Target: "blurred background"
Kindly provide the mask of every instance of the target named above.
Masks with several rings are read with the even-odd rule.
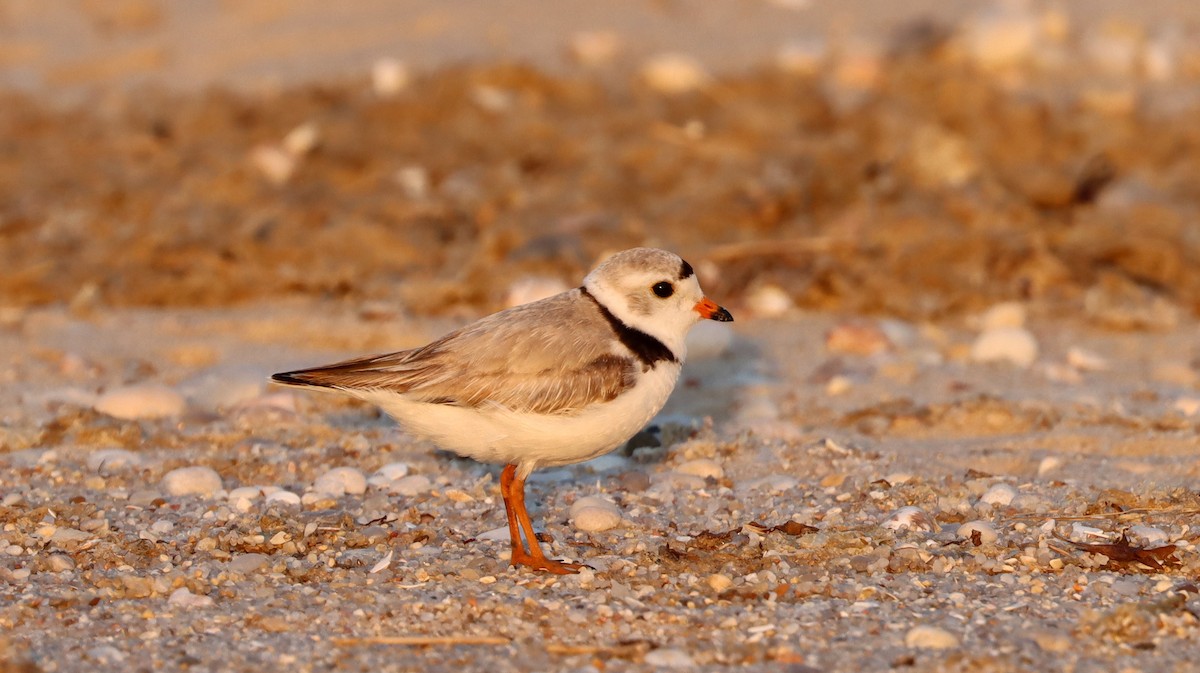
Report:
[[[418,315],[477,313],[571,286],[606,252],[641,244],[672,248],[694,260],[710,293],[753,315],[779,315],[797,307],[937,320],[1017,299],[1044,313],[1073,312],[1108,327],[1168,329],[1200,308],[1200,6],[1184,1],[970,2],[966,1],[680,0],[450,2],[361,0],[350,4],[297,0],[5,0],[0,15],[0,303],[21,306],[219,306],[301,297],[344,298]]]

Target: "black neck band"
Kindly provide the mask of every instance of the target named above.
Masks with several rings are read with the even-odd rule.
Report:
[[[679,362],[672,350],[653,336],[627,325],[612,313],[584,287],[580,287],[581,294],[593,302],[610,325],[616,337],[627,348],[645,365],[649,367],[654,366],[658,361]]]

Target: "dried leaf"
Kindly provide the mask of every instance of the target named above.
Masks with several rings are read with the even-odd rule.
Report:
[[[1159,571],[1166,565],[1175,565],[1180,562],[1172,557],[1177,548],[1175,544],[1151,548],[1139,548],[1130,544],[1125,533],[1116,543],[1093,544],[1076,542],[1056,535],[1057,538],[1071,545],[1079,550],[1103,555],[1112,561],[1119,563],[1139,563]]]
[[[694,536],[692,542],[689,547],[693,549],[714,550],[722,548],[728,545],[733,535],[737,531],[732,530],[718,533],[709,531],[703,531]]]
[[[684,553],[672,548],[669,544],[664,544],[659,547],[658,554],[661,559],[673,561],[678,561],[688,556]]]
[[[780,532],[792,536],[798,536],[816,532],[820,529],[793,520],[789,520],[783,524],[774,526],[769,526],[753,521],[747,524],[761,534],[765,534],[773,532]]]
[[[817,532],[818,528],[805,524],[791,520],[781,525],[775,526],[772,530],[784,533],[793,536],[798,536],[807,534]]]

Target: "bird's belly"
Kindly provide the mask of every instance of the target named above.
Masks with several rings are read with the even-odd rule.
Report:
[[[502,408],[473,408],[409,401],[400,396],[364,391],[362,398],[377,405],[396,419],[411,433],[429,439],[442,448],[484,462],[520,464],[527,470],[542,467],[563,465],[585,461],[613,450],[639,431],[662,408],[674,387],[681,367],[674,363],[661,363],[641,377],[636,385],[609,402],[593,405],[572,415],[552,415],[517,412]]]

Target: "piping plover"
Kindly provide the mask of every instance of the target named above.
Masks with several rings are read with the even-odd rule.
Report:
[[[524,482],[534,469],[575,463],[595,458],[623,444],[660,410],[676,384],[686,352],[685,335],[698,320],[733,321],[729,312],[704,296],[691,266],[672,252],[637,247],[611,256],[585,277],[582,286],[545,299],[503,310],[448,334],[424,347],[273,375],[275,383],[339,391],[377,405],[411,431],[448,450],[484,462],[504,464],[500,484],[512,545],[511,563],[559,574],[575,573],[582,566],[546,558],[540,547],[524,502]]]

